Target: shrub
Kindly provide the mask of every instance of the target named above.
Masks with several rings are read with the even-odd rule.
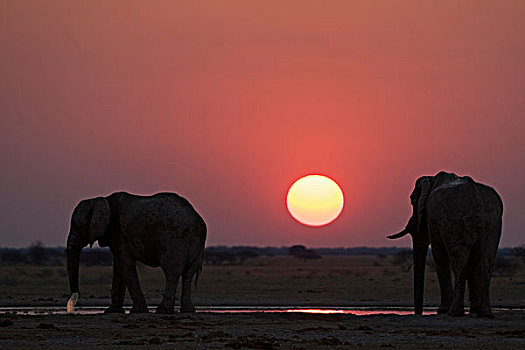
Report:
[[[501,256],[497,256],[496,258],[496,262],[494,272],[495,275],[500,276],[506,275],[509,276],[514,274],[518,271],[519,267],[519,263],[515,260],[517,259],[503,257]]]
[[[43,246],[42,242],[41,241],[37,241],[30,246],[27,255],[29,261],[33,264],[38,265],[42,265],[42,264],[46,259],[47,258],[46,254],[46,250]]]
[[[230,264],[234,264],[237,259],[237,257],[234,253],[227,251],[211,251],[207,249],[206,248],[204,255],[204,262],[207,264],[218,265],[222,265],[222,264],[227,262]]]
[[[521,258],[522,261],[525,261],[525,246],[520,246],[522,247],[516,247],[512,249],[514,256]]]
[[[12,264],[16,264],[26,262],[26,256],[20,250],[16,249],[9,249],[2,252],[1,259],[3,263]]]
[[[254,251],[250,250],[243,250],[237,253],[237,258],[238,256],[241,265],[247,259],[252,258],[256,258],[260,256],[260,254]]]
[[[111,251],[107,249],[88,249],[82,251],[80,258],[80,263],[86,266],[108,266],[112,265],[113,257]]]
[[[412,264],[412,260],[413,254],[412,250],[403,250],[394,254],[393,262],[392,260],[393,265],[400,266],[403,270],[407,272],[411,270]]]
[[[295,245],[293,246],[288,248],[288,255],[295,256],[296,256],[306,251],[306,247],[303,245]]]

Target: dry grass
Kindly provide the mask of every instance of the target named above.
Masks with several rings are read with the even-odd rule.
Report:
[[[406,272],[399,266],[393,266],[390,258],[380,258],[372,256],[326,256],[322,259],[304,262],[288,256],[281,257],[263,257],[248,260],[242,265],[205,266],[193,299],[197,305],[354,305],[358,304],[373,305],[412,304],[412,271]],[[30,301],[65,303],[69,292],[65,268],[57,267],[12,266],[0,266],[0,302],[23,304]],[[80,287],[83,300],[95,304],[106,305],[110,296],[112,267],[81,267],[80,276]],[[492,299],[494,305],[523,305],[525,300],[522,292],[525,281],[525,272],[523,268],[511,276],[493,277],[492,282]],[[146,297],[152,305],[157,303],[164,287],[164,277],[161,270],[140,265],[138,269],[141,282]],[[427,268],[425,301],[426,305],[436,305],[440,302],[436,272]]]

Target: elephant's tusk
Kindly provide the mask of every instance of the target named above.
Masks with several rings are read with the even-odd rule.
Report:
[[[397,239],[402,237],[408,234],[409,232],[405,229],[400,232],[399,233],[387,236],[387,238],[392,239]]]
[[[72,313],[74,312],[76,303],[79,297],[79,293],[73,293],[67,303],[67,313]]]

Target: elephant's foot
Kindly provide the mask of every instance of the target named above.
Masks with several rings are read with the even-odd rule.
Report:
[[[450,309],[450,305],[446,306],[440,306],[437,311],[437,314],[446,314],[448,313]]]
[[[161,314],[173,314],[174,312],[174,306],[169,307],[165,305],[161,304],[160,304],[157,306],[156,313]]]
[[[465,315],[464,308],[453,308],[449,310],[448,315],[454,317],[460,317]]]
[[[196,310],[194,306],[192,305],[182,305],[180,309],[180,312],[183,313],[194,313]]]
[[[124,308],[121,307],[111,306],[104,310],[104,313],[108,314],[109,313],[119,313],[124,314],[125,312]]]
[[[136,306],[135,305],[131,308],[130,313],[148,313],[149,311],[146,305]]]

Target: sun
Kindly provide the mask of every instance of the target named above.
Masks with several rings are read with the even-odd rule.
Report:
[[[305,225],[316,227],[327,225],[335,220],[343,210],[344,200],[343,192],[337,183],[328,177],[321,175],[307,175],[295,181],[289,189],[287,194],[286,201],[288,210],[291,216],[299,222]]]

